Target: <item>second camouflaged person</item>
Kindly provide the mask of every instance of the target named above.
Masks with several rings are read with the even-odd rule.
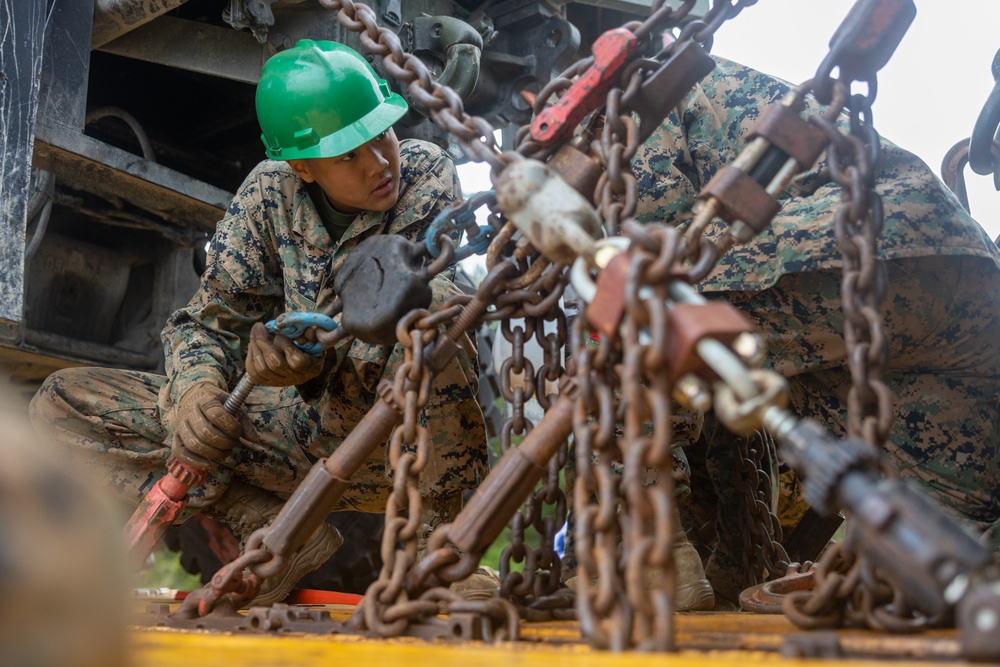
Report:
[[[876,253],[886,268],[887,293],[881,304],[882,327],[889,340],[888,364],[882,379],[892,395],[892,426],[886,446],[886,458],[900,474],[1000,552],[1000,348],[1000,250],[923,162],[883,139],[875,189],[882,199],[885,220]],[[749,243],[732,248],[698,287],[709,299],[724,299],[742,311],[765,337],[768,365],[789,379],[791,408],[799,415],[815,419],[842,438],[846,433],[848,396],[852,381],[843,335],[845,318],[841,305],[842,257],[835,235],[835,220],[842,196],[824,159],[817,167],[795,178],[779,199],[781,206],[771,225]],[[701,190],[717,171],[737,158],[757,120],[789,92],[787,83],[719,57],[715,68],[638,150],[632,167],[639,180],[638,219],[686,227]],[[739,472],[732,453],[734,436],[712,419],[702,433],[702,446],[690,447],[693,497],[705,497],[706,486],[712,486],[719,502],[682,502],[686,528],[699,528],[708,514],[717,515],[718,540],[706,571],[717,593],[732,603],[746,584],[744,537],[739,534]],[[706,233],[716,239],[725,226],[717,220]],[[806,114],[816,113],[816,102],[808,97]]]
[[[453,162],[438,146],[422,141],[398,141],[391,126],[407,112],[406,104],[357,52],[337,43],[305,40],[265,62],[257,90],[256,106],[268,158],[248,175],[217,228],[199,289],[188,305],[172,314],[162,333],[167,375],[99,368],[68,369],[51,374],[32,402],[31,414],[36,427],[69,444],[121,499],[135,507],[164,472],[169,455],[209,471],[205,485],[193,491],[185,518],[201,510],[229,525],[241,541],[274,518],[317,459],[329,456],[375,402],[378,382],[393,375],[403,356],[402,348],[366,344],[350,337],[327,354],[327,364],[300,351],[286,337],[269,335],[262,323],[286,311],[320,311],[334,299],[333,280],[350,250],[374,234],[396,234],[421,242],[432,220],[462,195]],[[476,487],[488,468],[485,425],[476,398],[478,375],[475,341],[466,335],[454,360],[436,377],[421,422],[430,432],[433,454],[422,475],[423,531],[457,515],[465,491]],[[298,579],[323,564],[343,542],[336,530],[324,522],[297,554],[279,581],[268,581],[254,603],[263,606],[283,599]],[[385,445],[360,467],[337,509],[383,512],[392,484]],[[245,369],[257,385],[246,400],[246,426],[221,408],[226,397]],[[433,308],[460,290],[440,275],[432,280]],[[296,387],[309,383],[319,397],[306,402]]]

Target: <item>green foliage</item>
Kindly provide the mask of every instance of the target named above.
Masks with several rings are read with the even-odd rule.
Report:
[[[480,565],[498,570],[501,556],[503,551],[511,542],[511,532],[509,527],[505,527],[501,533],[483,555],[480,561]],[[538,548],[541,543],[541,536],[534,527],[529,525],[524,530],[524,541],[527,548],[532,549]],[[489,445],[495,462],[501,457],[499,438],[490,438]],[[555,510],[552,506],[543,506],[542,511],[542,516],[550,516],[554,514]],[[522,571],[524,563],[511,562],[510,566],[512,571]],[[523,438],[517,436],[512,436],[511,445],[517,447]],[[564,472],[560,470],[560,485],[565,487]],[[542,487],[544,479],[536,486],[536,490]]]
[[[152,554],[150,566],[138,575],[138,586],[146,588],[166,588],[191,591],[201,587],[201,582],[199,577],[185,571],[179,562],[180,554],[167,549],[162,549]]]

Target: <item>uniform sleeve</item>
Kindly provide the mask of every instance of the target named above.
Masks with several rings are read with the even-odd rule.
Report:
[[[280,267],[263,219],[266,214],[259,181],[248,179],[218,226],[208,252],[206,269],[199,288],[187,306],[176,311],[169,317],[161,336],[164,348],[169,389],[169,404],[174,404],[191,385],[207,380],[227,389],[232,387],[243,370],[246,346],[252,324],[271,316],[283,303]]]
[[[433,220],[450,206],[462,198],[462,192],[456,168],[451,157],[437,146],[423,141],[413,141],[404,143],[401,149],[401,192],[400,199],[395,208],[393,217],[386,229],[386,233],[399,234],[412,241],[422,243]],[[453,279],[455,268],[446,271],[446,277]],[[451,238],[456,242],[460,241],[461,233],[454,233]]]
[[[636,216],[643,222],[655,222],[678,226],[690,220],[700,191],[722,167],[732,162],[744,148],[748,137],[765,109],[780,99],[790,87],[784,82],[722,59],[717,59],[717,67],[690,92],[678,107],[672,111],[639,150],[633,163],[633,170],[639,182],[639,202]]]
[[[427,429],[434,453],[421,475],[421,494],[436,496],[448,496],[465,489],[475,488],[488,473],[487,434],[482,410],[477,400],[479,369],[476,334],[474,330],[464,334],[458,342],[458,352],[445,368],[434,377],[428,402],[420,417],[420,423]],[[443,276],[436,276],[431,283],[434,294],[431,310],[438,310],[447,299],[463,292]],[[402,351],[402,346],[396,345],[395,351]]]
[[[737,159],[761,117],[785,96],[792,87],[784,81],[719,58],[715,69],[692,90],[682,103],[640,148],[633,166],[639,180],[638,220],[682,227],[693,218],[700,192],[719,170]],[[815,166],[795,177],[779,198],[781,208],[771,224],[746,245],[738,246],[722,257],[713,272],[698,285],[701,291],[763,289],[787,272],[798,271],[822,261],[839,261],[839,249],[830,241],[830,223],[840,197],[822,158]],[[718,218],[706,231],[707,238],[718,238],[728,226]],[[820,111],[814,100],[809,99],[807,115]]]

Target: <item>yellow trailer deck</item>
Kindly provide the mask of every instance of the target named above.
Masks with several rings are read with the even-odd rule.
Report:
[[[526,667],[639,667],[668,664],[679,667],[711,665],[741,667],[754,663],[813,664],[813,658],[803,656],[825,657],[830,665],[878,665],[890,661],[894,664],[945,665],[968,664],[959,656],[960,646],[956,630],[932,630],[912,635],[892,635],[865,630],[801,631],[781,615],[717,612],[676,614],[676,653],[609,652],[592,648],[580,636],[578,623],[569,621],[522,623],[520,641],[500,643],[433,641],[412,638],[374,639],[356,635],[319,635],[289,632],[243,633],[140,627],[131,627],[128,637],[131,664],[151,667],[237,665],[257,665],[273,667],[309,667],[321,665],[406,665],[410,667],[508,667],[514,664]],[[354,608],[346,605],[306,607],[327,610],[334,619],[346,620]]]

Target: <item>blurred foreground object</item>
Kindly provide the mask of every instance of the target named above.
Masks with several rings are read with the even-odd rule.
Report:
[[[7,386],[0,386],[0,475],[0,598],[0,664],[39,667],[112,667],[125,664],[124,645],[128,591],[123,543],[109,516],[109,507],[79,478],[80,472],[29,428],[25,409]]]

